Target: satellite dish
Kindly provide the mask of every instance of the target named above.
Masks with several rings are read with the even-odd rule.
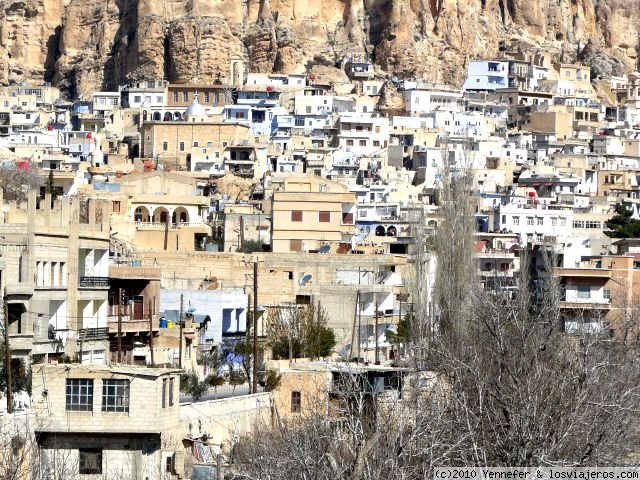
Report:
[[[299,281],[299,285],[304,286],[306,286],[311,279],[312,279],[312,275],[308,274],[306,275],[304,275]]]
[[[318,253],[325,254],[330,252],[331,246],[329,245],[323,245],[318,249]]]

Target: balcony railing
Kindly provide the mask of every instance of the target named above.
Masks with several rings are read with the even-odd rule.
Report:
[[[83,341],[90,341],[105,340],[109,338],[109,327],[104,327],[102,328],[87,328],[79,330],[79,339]]]
[[[81,276],[79,280],[79,287],[110,287],[110,282],[109,277],[101,277],[85,276]]]

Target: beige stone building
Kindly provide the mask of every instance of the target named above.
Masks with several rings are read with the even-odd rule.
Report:
[[[539,111],[532,111],[529,116],[523,129],[537,133],[544,133],[554,135],[559,140],[565,140],[573,137],[573,117],[571,113],[566,111],[548,110],[543,110]]]
[[[190,170],[190,163],[192,155],[196,149],[204,150],[211,159],[223,158],[223,153],[227,146],[239,144],[248,136],[249,126],[238,123],[228,123],[204,121],[200,122],[174,121],[153,121],[143,123],[140,128],[141,142],[141,157],[157,159],[158,163],[164,163],[177,170],[183,168]]]
[[[102,198],[109,198],[112,204],[111,211],[111,223],[115,238],[135,245],[136,249],[146,251],[158,250],[191,252],[204,249],[207,237],[211,236],[211,229],[207,223],[209,198],[199,193],[197,180],[183,175],[159,170],[124,176],[116,180],[119,185],[119,192],[98,194]]]
[[[333,249],[342,243],[349,243],[355,233],[355,194],[344,185],[317,177],[296,175],[283,177],[274,177],[272,181],[272,248],[273,252],[307,252],[318,249],[324,245],[330,245]]]
[[[181,440],[175,434],[179,429],[179,376],[177,370],[128,367],[85,366],[74,364],[41,364],[33,366],[34,383],[32,407],[39,419],[35,427],[44,467],[55,473],[56,478],[124,478],[157,480],[184,478],[184,450]]]
[[[278,387],[273,393],[274,408],[279,418],[302,417],[309,415],[324,415],[340,417],[340,413],[357,395],[359,401],[370,403],[371,407],[376,408],[378,402],[396,402],[402,399],[406,375],[410,373],[407,369],[378,365],[368,365],[352,363],[327,363],[302,361],[296,362],[281,361],[269,363],[269,368],[274,368],[280,375],[280,382]]]

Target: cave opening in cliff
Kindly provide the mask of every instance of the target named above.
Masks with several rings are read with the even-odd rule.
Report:
[[[164,78],[168,81],[173,81],[172,69],[171,46],[168,34],[165,34],[162,41],[163,43],[163,68]]]

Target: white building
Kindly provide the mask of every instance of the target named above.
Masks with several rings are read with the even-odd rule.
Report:
[[[419,89],[404,90],[405,106],[406,112],[411,115],[419,115],[425,113],[436,111],[447,111],[456,112],[461,110],[461,106],[462,92],[447,88]]]
[[[496,89],[507,88],[509,85],[509,62],[496,60],[477,60],[469,62],[468,69],[467,78],[462,89],[469,91],[495,91]]]
[[[498,230],[519,234],[521,244],[549,242],[559,244],[569,244],[573,235],[573,208],[555,208],[533,203],[510,204],[500,206],[500,215],[496,217]]]
[[[338,141],[339,147],[346,151],[354,153],[356,155],[369,155],[388,147],[389,137],[389,119],[386,117],[371,117],[351,115],[341,115],[339,120],[338,129]]]

